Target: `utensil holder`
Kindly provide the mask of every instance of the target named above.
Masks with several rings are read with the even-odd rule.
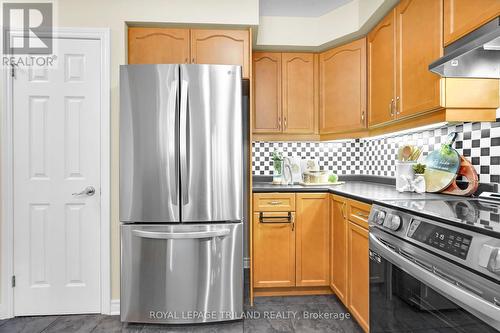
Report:
[[[399,160],[396,164],[396,189],[400,192],[412,191],[411,185],[411,181],[413,181],[415,173],[414,174],[413,165],[417,164],[413,161],[409,162],[400,162]]]

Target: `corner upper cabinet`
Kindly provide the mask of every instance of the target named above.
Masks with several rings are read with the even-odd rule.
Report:
[[[282,129],[281,108],[281,53],[253,52],[253,68],[254,96],[253,133],[281,133]]]
[[[204,64],[230,64],[242,66],[242,75],[245,79],[249,77],[250,59],[250,39],[248,30],[217,30],[191,29],[191,63]]]
[[[315,59],[316,55],[309,53],[282,53],[281,59],[282,67],[282,102],[283,132],[290,134],[312,134],[317,132],[317,101],[315,92],[316,63]]]
[[[395,12],[393,9],[368,35],[368,48],[367,52],[368,56],[368,103],[369,115],[368,122],[370,127],[386,123],[394,119],[395,115],[395,43],[396,26]]]
[[[397,25],[396,56],[396,91],[395,108],[397,118],[409,117],[423,112],[440,109],[440,76],[428,70],[428,65],[443,55],[442,41],[442,2],[434,0],[402,0],[395,9]]]
[[[361,130],[366,128],[366,117],[367,113],[366,96],[366,39],[364,38],[319,54],[320,89],[320,135],[326,134],[346,132]]]
[[[128,27],[128,64],[150,64],[173,63],[189,63],[190,51],[190,36],[189,29],[152,28],[136,27]]]
[[[476,29],[496,17],[500,16],[500,0],[444,0],[444,45],[446,46],[468,33]]]

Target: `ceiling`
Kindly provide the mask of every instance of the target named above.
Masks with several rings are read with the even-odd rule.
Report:
[[[259,0],[259,8],[260,16],[277,16],[300,17],[316,17],[321,16],[353,0]]]

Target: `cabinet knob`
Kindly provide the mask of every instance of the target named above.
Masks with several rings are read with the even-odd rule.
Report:
[[[365,111],[362,111],[361,114],[361,122],[364,122],[365,118]]]
[[[284,117],[284,129],[288,128],[287,127],[287,119],[288,118]]]
[[[398,95],[396,98],[396,102],[395,106],[396,110],[396,115],[399,115],[401,113],[399,105],[400,105],[400,98]]]

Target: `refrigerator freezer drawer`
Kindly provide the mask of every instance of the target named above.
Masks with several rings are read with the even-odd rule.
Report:
[[[121,320],[125,322],[164,323],[174,324],[207,322],[240,319],[243,311],[243,252],[242,223],[225,223],[227,224],[159,225],[121,225]]]

